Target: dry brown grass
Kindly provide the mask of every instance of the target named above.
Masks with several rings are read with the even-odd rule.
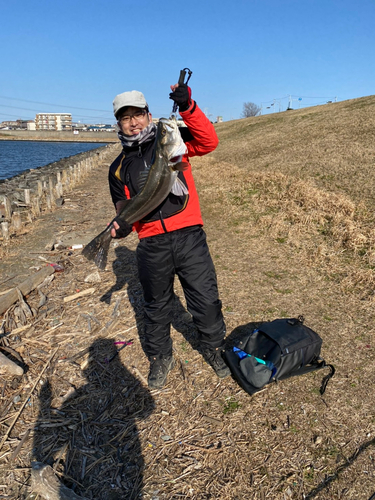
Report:
[[[317,187],[347,195],[355,201],[365,201],[373,207],[374,178],[373,173],[374,154],[373,141],[373,132],[375,124],[375,96],[311,108],[274,114],[226,123],[218,124],[217,129],[222,142],[213,156],[216,160],[232,163],[244,169],[248,172],[280,172],[294,179],[302,179],[312,181]]]
[[[220,194],[224,190],[226,194],[221,201],[228,204],[228,210],[236,212],[239,219],[250,217],[251,222],[266,230],[278,240],[282,240],[307,254],[305,258],[329,259],[332,271],[349,290],[357,289],[364,295],[372,296],[374,281],[373,271],[375,262],[375,205],[373,195],[375,184],[373,172],[374,159],[373,146],[373,132],[375,124],[375,96],[308,109],[275,114],[218,125],[218,131],[221,141],[218,149],[209,158],[209,162],[218,162],[214,168],[223,175],[223,184],[220,188]],[[346,265],[347,258],[351,259],[351,266]]]
[[[349,102],[218,125],[220,146],[214,154],[193,161],[210,247],[217,271],[229,342],[257,321],[304,315],[307,324],[323,336],[323,356],[338,369],[323,398],[319,394],[320,372],[267,387],[265,391],[250,398],[232,379],[218,380],[196,350],[196,331],[187,313],[180,285],[176,283],[176,302],[172,333],[177,364],[164,390],[149,392],[144,382],[149,368],[142,347],[142,297],[135,266],[136,237],[132,236],[111,250],[110,264],[98,283],[88,285],[83,279],[95,269],[78,254],[61,253],[49,256],[64,263],[65,271],[43,290],[49,300],[22,334],[5,334],[2,345],[18,353],[30,369],[23,380],[2,380],[0,423],[3,435],[16,417],[14,428],[0,451],[2,494],[24,500],[30,492],[30,465],[32,458],[53,464],[61,481],[92,499],[179,499],[206,500],[273,499],[369,499],[375,489],[374,452],[375,436],[373,354],[374,350],[373,253],[374,243],[371,187],[375,177],[371,169],[371,128],[374,97]],[[97,199],[102,199],[106,173],[98,171],[76,196],[85,209],[75,211],[67,204],[59,214],[50,214],[33,233],[33,244],[55,229],[56,217],[69,219],[64,228],[73,228],[85,237],[100,230],[113,213],[108,198],[98,214]],[[32,260],[25,250],[31,237],[28,233],[5,259],[10,268],[22,247],[25,259]],[[95,285],[97,294],[64,304],[64,296]],[[113,340],[134,340],[111,363],[104,362],[114,353]],[[44,367],[42,382],[32,394],[30,390]],[[37,308],[39,297],[35,292],[26,300]],[[18,415],[20,404],[26,400],[25,409]]]

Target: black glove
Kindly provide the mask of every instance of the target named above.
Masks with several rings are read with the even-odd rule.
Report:
[[[124,238],[129,235],[132,231],[132,225],[123,220],[117,216],[117,217],[113,219],[113,223],[115,220],[119,226],[119,230],[118,228],[117,231],[115,227],[116,234],[115,239]]]
[[[178,106],[179,107],[179,111],[186,111],[189,107],[191,103],[191,89],[184,83],[182,83],[172,92],[169,94],[169,98],[173,100]]]

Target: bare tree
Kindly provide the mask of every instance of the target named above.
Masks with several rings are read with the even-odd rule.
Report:
[[[245,102],[243,105],[243,111],[241,117],[245,118],[250,117],[252,117],[257,115],[260,113],[261,109],[259,106],[254,103],[250,102]]]

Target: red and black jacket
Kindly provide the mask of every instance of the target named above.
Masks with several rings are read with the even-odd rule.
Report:
[[[181,127],[180,131],[188,151],[183,160],[188,163],[188,168],[179,174],[180,179],[186,184],[189,194],[183,197],[176,196],[171,193],[156,209],[140,221],[134,223],[133,226],[138,233],[139,239],[195,225],[203,225],[198,197],[193,178],[189,157],[202,156],[214,150],[218,144],[216,132],[212,124],[193,100],[191,106],[185,111],[179,113],[187,127]],[[139,189],[138,185],[139,173],[145,169],[145,165],[149,165],[151,161],[154,139],[138,146],[130,148],[123,148],[122,152],[111,165],[109,171],[109,184],[112,200],[115,206],[119,201],[133,197],[138,193]]]

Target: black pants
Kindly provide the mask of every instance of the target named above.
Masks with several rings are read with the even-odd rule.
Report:
[[[172,352],[172,341],[170,337],[170,325],[172,320],[174,295],[173,285],[175,274],[179,277],[185,296],[188,309],[199,332],[200,340],[204,347],[222,347],[225,334],[225,326],[221,310],[221,302],[218,296],[216,272],[209,252],[205,233],[200,226],[193,226],[179,230],[142,239],[138,244],[137,253],[139,276],[143,288],[145,303],[145,350],[147,356],[163,355],[168,357]]]

